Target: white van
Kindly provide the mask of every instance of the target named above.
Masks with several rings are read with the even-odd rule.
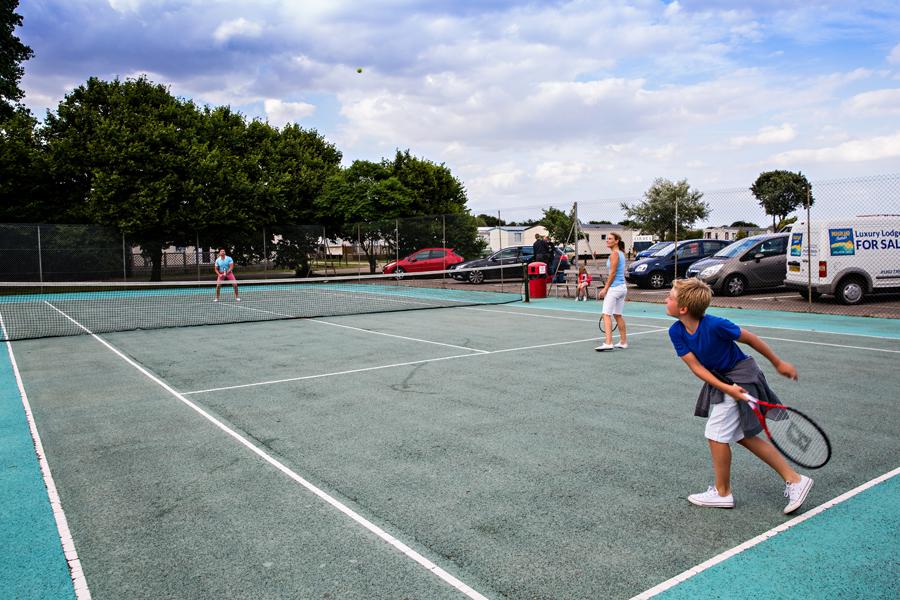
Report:
[[[833,294],[842,304],[859,304],[867,294],[888,291],[900,291],[900,215],[863,215],[855,217],[810,222],[808,240],[807,221],[799,220],[793,224],[790,233],[785,284],[788,288],[797,290],[806,298],[810,289],[814,300],[822,294]],[[810,256],[814,262],[810,279],[809,274]]]

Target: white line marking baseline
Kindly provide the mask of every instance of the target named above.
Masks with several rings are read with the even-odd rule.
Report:
[[[351,519],[454,588],[474,600],[488,600],[487,598],[411,548],[401,541],[354,511],[338,500],[305,479],[285,465],[256,446],[187,398],[103,339],[48,302],[45,302],[51,307],[152,381],[266,462]]]
[[[653,597],[722,562],[780,533],[797,525],[806,520],[827,510],[880,483],[900,474],[900,467],[859,486],[805,513],[751,539],[698,565],[633,597],[631,600],[646,600]]]
[[[13,350],[11,341],[6,341],[7,350],[20,395],[39,465],[41,471],[63,550],[67,563],[77,600],[90,600],[91,596],[60,499],[33,415]],[[2,315],[0,315],[0,328],[3,332],[4,337],[8,337]]]

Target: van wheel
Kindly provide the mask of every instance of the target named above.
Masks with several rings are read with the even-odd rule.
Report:
[[[741,296],[745,293],[747,284],[746,280],[740,275],[735,274],[728,277],[723,283],[723,288],[722,288],[726,295],[733,297]]]
[[[821,297],[821,293],[814,290],[810,293],[808,289],[804,289],[799,291],[800,294],[803,299],[809,301],[810,299],[810,295],[813,301],[817,300]]]
[[[662,272],[655,272],[651,273],[648,279],[649,286],[654,289],[660,289],[664,287],[666,283],[666,278]]]
[[[847,277],[840,282],[835,294],[840,303],[847,305],[855,305],[861,303],[864,297],[866,289],[865,282],[858,277]]]

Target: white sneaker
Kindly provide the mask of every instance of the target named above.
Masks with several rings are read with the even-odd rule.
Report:
[[[236,300],[236,302],[240,302],[242,300],[238,297],[234,300]]]
[[[219,302],[219,300],[220,299],[216,298],[212,301],[217,302]]]
[[[596,349],[594,350],[599,352],[613,349],[615,346],[611,344],[608,344],[604,343],[594,348]]]
[[[619,342],[614,345],[615,348],[622,349],[628,349],[628,344]]]
[[[784,509],[784,514],[789,514],[798,509],[803,503],[813,485],[813,480],[806,476],[801,476],[801,480],[796,484],[786,483],[785,487],[784,496],[790,500]]]
[[[688,501],[695,505],[705,507],[730,508],[734,508],[734,500],[732,495],[722,496],[719,494],[715,486],[709,486],[708,490],[702,493],[694,494],[688,496]]]

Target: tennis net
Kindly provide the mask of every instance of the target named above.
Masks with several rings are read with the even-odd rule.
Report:
[[[219,298],[216,302],[216,282],[176,282],[113,283],[105,282],[56,283],[0,283],[0,316],[2,341],[95,333],[332,316],[507,303],[521,300],[521,287],[514,284],[500,291],[466,282],[468,269],[397,275],[365,275],[341,277],[236,281],[240,300],[236,299],[230,280],[221,284]],[[486,279],[515,279],[514,270],[506,266],[503,272],[482,268]]]

